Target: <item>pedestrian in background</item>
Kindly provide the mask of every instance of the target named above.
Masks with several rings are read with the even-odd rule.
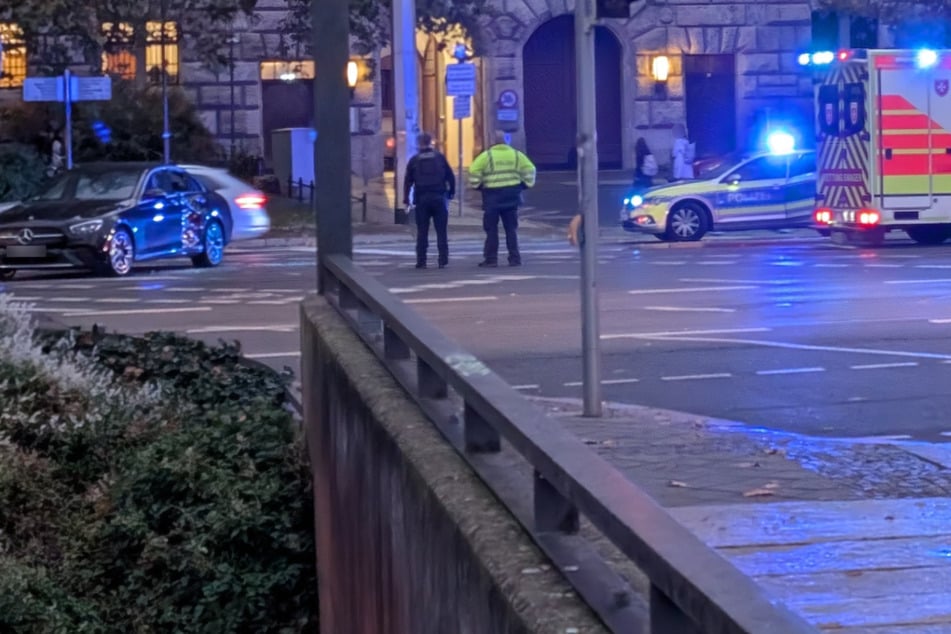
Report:
[[[674,137],[674,141],[672,151],[672,180],[689,180],[694,178],[693,163],[695,156],[695,144],[690,143],[687,137],[685,126],[678,123],[673,126],[672,132]]]
[[[445,268],[448,264],[448,212],[447,201],[454,197],[456,183],[454,174],[445,156],[433,148],[431,134],[423,133],[417,136],[418,153],[411,158],[407,165],[404,181],[404,205],[409,205],[411,188],[417,228],[416,247],[417,262],[416,269],[427,268],[427,256],[430,222],[434,226],[436,234],[439,268]]]
[[[518,266],[522,264],[517,239],[518,209],[522,201],[522,191],[535,185],[536,167],[526,155],[507,144],[505,134],[497,131],[495,143],[476,157],[470,167],[469,178],[471,187],[481,191],[483,204],[483,225],[486,235],[483,254],[484,258],[479,267],[496,267],[499,247],[498,226],[500,219],[505,232],[509,266]]]
[[[658,164],[647,143],[643,137],[639,137],[636,142],[635,147],[635,159],[634,188],[639,191],[649,188],[653,185],[653,178],[658,174]]]

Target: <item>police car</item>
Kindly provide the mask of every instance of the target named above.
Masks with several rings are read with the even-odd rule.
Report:
[[[621,225],[626,231],[651,234],[664,241],[698,241],[709,231],[812,227],[816,188],[816,165],[815,152],[810,150],[795,150],[791,135],[770,136],[770,151],[747,155],[732,155],[708,162],[699,168],[696,179],[655,187],[625,198],[621,212]]]

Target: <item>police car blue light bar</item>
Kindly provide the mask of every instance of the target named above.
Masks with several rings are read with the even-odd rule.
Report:
[[[795,141],[794,136],[784,131],[776,131],[769,134],[767,138],[767,146],[770,153],[778,155],[791,154],[795,149]]]

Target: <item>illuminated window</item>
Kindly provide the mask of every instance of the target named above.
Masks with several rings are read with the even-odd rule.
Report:
[[[3,48],[2,61],[2,69],[0,69],[0,88],[18,88],[22,86],[27,73],[27,49],[21,28],[15,24],[9,23],[0,23],[0,42]]]
[[[163,23],[158,21],[148,21],[146,25],[146,45],[145,56],[146,70],[149,80],[152,84],[160,84],[162,80],[163,61],[169,83],[178,83],[179,75],[179,42],[177,26],[176,22],[166,21],[163,28]]]
[[[261,80],[274,80],[293,81],[301,79],[314,79],[314,62],[311,60],[298,60],[296,61],[269,61],[261,62],[260,67]]]
[[[102,56],[102,69],[104,73],[127,79],[135,79],[136,61],[133,49],[133,28],[131,24],[125,23],[103,23],[102,30],[105,40]]]

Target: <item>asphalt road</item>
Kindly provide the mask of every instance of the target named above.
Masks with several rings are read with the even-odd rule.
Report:
[[[536,184],[534,188],[525,192],[525,205],[520,211],[520,216],[526,219],[562,226],[566,225],[578,208],[577,175],[576,171],[564,172],[560,171],[554,172],[544,171],[538,173]],[[631,171],[600,171],[599,176],[599,191],[598,195],[600,223],[602,227],[617,227],[622,199],[630,192],[633,177]]]
[[[951,246],[927,248],[899,242],[877,250],[838,247],[807,235],[755,234],[712,238],[696,245],[666,245],[652,240],[636,241],[608,232],[601,247],[600,290],[604,396],[608,400],[667,408],[807,434],[850,437],[898,436],[941,441],[951,434]],[[557,239],[525,239],[522,268],[477,269],[481,246],[476,239],[455,240],[450,268],[417,271],[408,238],[356,247],[356,259],[395,292],[526,394],[581,397],[578,253]],[[314,252],[309,248],[255,251],[234,249],[218,270],[199,270],[175,263],[138,271],[128,279],[95,279],[80,275],[25,275],[0,288],[36,305],[36,309],[64,324],[98,324],[130,333],[169,329],[211,341],[240,339],[248,356],[281,368],[299,366],[298,302],[315,284]]]

